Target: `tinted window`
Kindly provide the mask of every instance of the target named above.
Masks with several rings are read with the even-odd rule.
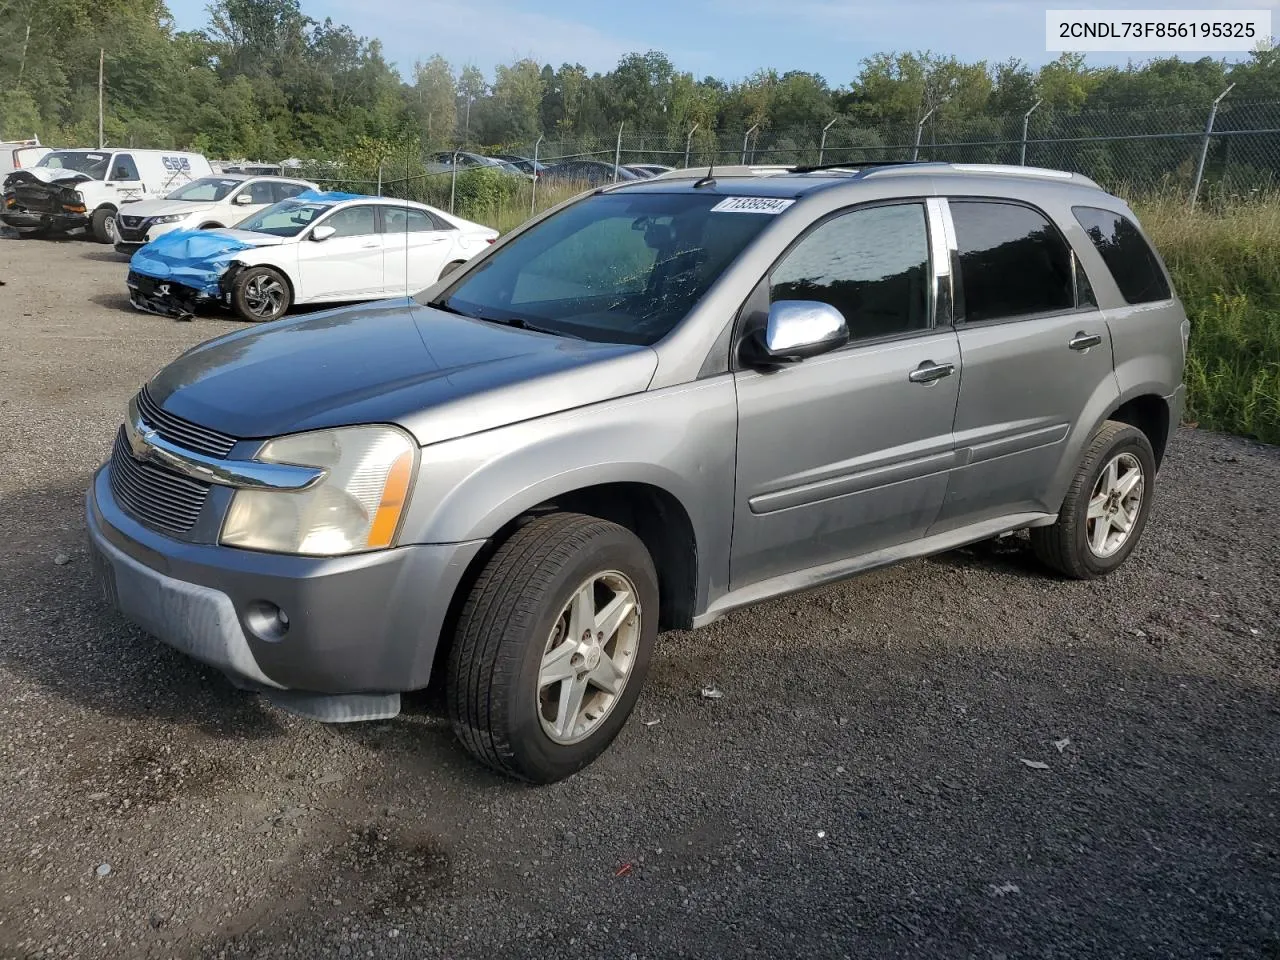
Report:
[[[963,294],[963,319],[969,322],[989,321],[1031,314],[1071,310],[1075,305],[1071,252],[1058,230],[1040,213],[1025,206],[996,202],[952,201],[950,205],[957,238]]]
[[[360,205],[339,210],[323,221],[325,225],[335,228],[334,238],[363,236],[377,233],[376,216],[375,208],[370,205]]]
[[[270,181],[257,181],[247,185],[243,190],[250,198],[249,203],[256,205],[267,205],[277,202]]]
[[[127,154],[118,154],[113,158],[111,173],[112,179],[120,181],[136,181],[140,179],[136,165],[132,157]]]
[[[557,333],[604,342],[640,344],[656,343],[681,321],[742,250],[774,219],[768,214],[727,212],[714,209],[725,197],[712,193],[661,194],[621,193],[596,195],[575,203],[518,234],[491,254],[433,303],[465,315],[501,322],[522,322]]]
[[[1073,213],[1092,241],[1111,273],[1124,299],[1131,304],[1142,303],[1169,299],[1172,294],[1154,253],[1134,223],[1118,213],[1091,207],[1073,207]]]
[[[427,232],[435,231],[437,228],[432,218],[423,211],[411,208],[383,207],[385,229],[386,233]]]
[[[923,204],[904,204],[857,210],[834,218],[809,233],[772,272],[770,300],[818,300],[836,307],[844,315],[852,339],[885,336],[929,327],[929,276],[927,220]]]
[[[275,201],[292,198],[311,188],[303,184],[276,181],[271,183]]]

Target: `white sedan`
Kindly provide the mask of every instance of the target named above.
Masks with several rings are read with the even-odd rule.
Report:
[[[387,198],[310,191],[278,203],[228,229],[170,232],[138,250],[131,259],[128,283],[131,301],[139,309],[187,319],[201,306],[217,302],[249,321],[274,321],[296,304],[351,302],[410,295],[433,284],[447,272],[482,252],[499,237],[497,231],[422,204]]]

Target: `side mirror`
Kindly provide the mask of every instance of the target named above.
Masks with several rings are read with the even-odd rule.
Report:
[[[310,239],[317,242],[325,241],[336,234],[336,228],[328,225],[321,225],[314,228],[311,233]]]
[[[790,364],[834,350],[849,342],[849,333],[844,316],[834,307],[821,301],[781,300],[771,304],[765,328],[755,332],[744,345],[746,354],[744,358],[753,365],[769,368]]]
[[[252,202],[252,197],[247,191],[237,194],[233,200],[234,205],[250,205]]]

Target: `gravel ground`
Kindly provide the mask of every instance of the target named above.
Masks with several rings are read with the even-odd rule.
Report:
[[[144,636],[105,610],[93,584],[84,541],[81,492],[109,445],[129,394],[183,348],[235,326],[214,316],[182,324],[129,311],[121,260],[93,243],[0,240],[0,661],[0,957],[224,958],[579,956],[1120,957],[1280,957],[1280,525],[1280,451],[1188,429],[1174,439],[1144,544],[1128,565],[1104,583],[1072,584],[1041,575],[1019,537],[977,546],[736,614],[699,633],[664,635],[636,715],[604,758],[571,781],[543,789],[510,784],[476,767],[453,741],[436,697],[418,695],[395,722],[331,728],[291,718]]]

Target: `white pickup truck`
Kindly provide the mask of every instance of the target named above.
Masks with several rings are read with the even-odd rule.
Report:
[[[26,237],[84,229],[100,243],[114,243],[118,239],[116,216],[122,204],[164,196],[192,180],[211,174],[210,162],[200,154],[162,150],[73,149],[49,152],[32,167],[14,171],[5,178],[0,206],[0,219]]]

